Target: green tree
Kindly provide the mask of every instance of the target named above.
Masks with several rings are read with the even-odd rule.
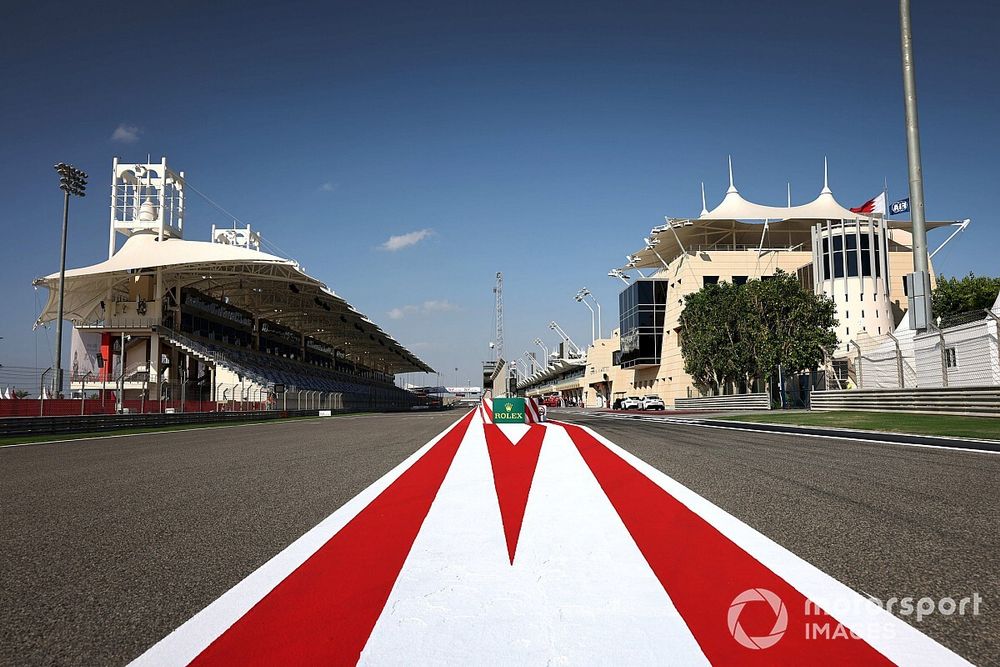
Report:
[[[837,345],[835,307],[831,299],[804,289],[795,276],[778,270],[776,275],[765,280],[754,280],[740,286],[723,283],[708,286],[685,297],[685,308],[679,319],[683,333],[681,348],[686,370],[699,388],[718,392],[728,384],[749,388],[756,382],[766,383],[777,371],[779,364],[788,374],[815,368],[822,362],[824,348],[829,349]]]
[[[1000,291],[1000,277],[977,276],[972,272],[961,278],[953,277],[938,280],[935,288],[932,293],[932,307],[934,316],[946,319],[957,314],[991,308],[995,302]]]

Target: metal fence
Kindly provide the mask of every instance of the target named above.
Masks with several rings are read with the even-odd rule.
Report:
[[[864,333],[848,343],[848,353],[826,359],[826,389],[888,389],[978,387],[995,387],[1000,385],[1000,308],[963,314],[930,328],[927,332],[917,333],[903,325],[893,334],[873,336]]]
[[[0,417],[189,413],[200,412],[252,412],[314,410],[332,410],[377,411],[407,409],[419,403],[420,399],[397,388],[371,385],[354,392],[331,392],[290,387],[285,390],[248,381],[230,383],[202,384],[165,380],[157,382],[143,365],[135,365],[111,380],[65,375],[62,390],[56,391],[52,369],[0,367]]]

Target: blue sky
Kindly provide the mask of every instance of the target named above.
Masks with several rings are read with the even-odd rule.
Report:
[[[111,10],[23,2],[6,11],[0,75],[2,151],[0,364],[50,366],[55,333],[30,331],[38,310],[31,279],[57,270],[62,201],[52,163],[68,161],[90,172],[89,195],[72,203],[68,265],[81,266],[105,259],[111,156],[134,160],[164,155],[196,187],[265,236],[443,373],[447,383],[477,381],[491,339],[494,273],[505,272],[507,352],[523,353],[537,335],[554,344],[547,322],[556,318],[579,343],[589,342],[591,314],[571,297],[585,285],[603,302],[606,331],[614,323],[619,282],[606,276],[664,215],[698,215],[702,180],[712,206],[726,187],[726,156],[732,153],[738,187],[748,199],[781,205],[788,180],[796,204],[812,198],[822,185],[822,157],[830,159],[831,188],[844,205],[857,205],[878,192],[886,178],[892,199],[906,195],[906,173],[897,11],[895,2],[661,2],[573,3],[133,3]],[[930,219],[973,218],[973,226],[935,259],[940,272],[997,274],[1000,235],[993,220],[1000,128],[1000,60],[994,44],[1000,13],[991,2],[914,3],[914,21],[927,208]],[[207,239],[211,225],[232,222],[197,197],[188,210],[186,238]],[[380,248],[390,238],[424,231],[419,241],[394,251]]]

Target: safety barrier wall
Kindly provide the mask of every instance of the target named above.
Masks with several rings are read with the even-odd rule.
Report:
[[[811,395],[811,408],[818,411],[849,410],[888,412],[958,414],[962,415],[1000,417],[1000,386],[949,388],[936,387],[901,389],[869,390],[863,389],[814,391]]]
[[[40,417],[12,417],[0,418],[0,435],[40,435],[110,431],[121,429],[218,422],[240,422],[266,420],[294,416],[318,414],[316,410],[286,411],[185,413],[167,414],[126,414]]]
[[[765,393],[751,393],[747,394],[723,395],[686,398],[676,398],[674,402],[675,409],[692,410],[702,409],[711,410],[767,410],[771,407],[769,394]]]

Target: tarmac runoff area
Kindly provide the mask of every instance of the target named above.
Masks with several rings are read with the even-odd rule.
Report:
[[[551,417],[591,427],[484,425],[480,411],[437,438],[460,414],[360,416],[0,449],[1,555],[6,563],[0,613],[0,664],[121,664],[140,656],[145,664],[232,662],[249,652],[257,661],[316,662],[338,657],[374,664],[544,664],[663,664],[814,662],[820,657],[907,664],[992,663],[1000,653],[1000,622],[996,613],[1000,455],[601,418],[552,409]],[[881,599],[982,596],[979,613],[890,616],[855,592]],[[861,639],[806,636],[805,622],[860,631]],[[756,588],[778,593],[780,610],[767,597],[737,601],[738,594]],[[837,616],[802,617],[808,598]],[[342,622],[330,624],[340,609],[349,609]]]

